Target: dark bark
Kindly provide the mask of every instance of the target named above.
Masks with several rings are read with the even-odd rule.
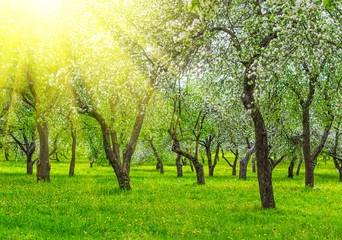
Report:
[[[331,119],[330,124],[326,127],[319,144],[311,154],[310,125],[310,107],[312,103],[315,93],[319,75],[321,73],[312,73],[309,68],[305,61],[302,64],[303,68],[309,77],[309,90],[306,98],[301,97],[301,93],[296,90],[296,88],[292,88],[295,93],[300,101],[300,105],[302,109],[302,115],[303,137],[303,153],[305,165],[305,185],[309,187],[314,187],[314,162],[317,158],[319,154],[322,150],[324,146],[330,131],[331,126],[334,119],[333,115],[328,104],[329,110],[326,112]],[[322,72],[325,66],[326,60],[324,58],[320,65],[320,72]],[[329,97],[325,91],[324,96],[328,103],[329,101]]]
[[[219,157],[220,143],[217,143],[217,145],[214,159],[214,163],[210,166],[209,167],[209,176],[213,176],[215,167],[216,167],[218,160],[219,162]]]
[[[49,160],[49,134],[48,123],[46,122],[37,122],[37,127],[39,135],[40,145],[40,149],[39,158],[37,164],[37,181],[41,181],[41,180],[45,181],[50,182],[50,172],[51,166]]]
[[[187,165],[187,159],[182,157],[181,161],[182,159],[182,165],[185,166]]]
[[[8,150],[9,149],[5,148],[5,157],[6,161],[9,161],[9,155]]]
[[[246,177],[247,171],[247,166],[250,159],[252,155],[255,151],[255,145],[253,145],[247,152],[245,157],[240,160],[239,178],[239,179],[243,179],[245,180],[248,178]]]
[[[69,176],[73,176],[74,174],[75,165],[76,153],[76,130],[74,130],[73,125],[71,125],[71,129],[72,143],[72,155],[70,165],[69,172]]]
[[[193,164],[192,163],[190,159],[189,158],[190,167],[192,172],[194,172]]]
[[[178,139],[175,132],[171,132],[173,131],[170,129],[168,130],[170,135],[173,140],[172,151],[190,160],[190,165],[193,164],[196,171],[197,179],[197,183],[200,184],[205,184],[205,180],[204,173],[203,165],[199,162],[197,156],[195,156],[181,149],[179,143]]]
[[[24,142],[23,143],[19,141],[20,140],[16,138],[13,133],[10,133],[10,135],[15,142],[26,156],[27,169],[27,173],[28,175],[32,175],[33,173],[33,168],[32,157],[35,151],[36,146],[35,141],[35,137],[33,132],[31,142],[28,140],[25,134],[23,134],[23,138]],[[5,154],[6,156],[6,151]]]
[[[254,159],[253,157],[252,162],[252,172],[255,173],[256,171],[255,157]]]
[[[146,140],[149,142],[152,149],[155,157],[156,157],[157,161],[157,169],[159,169],[161,174],[164,174],[163,163],[159,156],[157,151],[153,143],[153,138]]]
[[[277,160],[276,155],[274,155],[274,159],[272,161],[271,157],[270,160],[272,165],[272,169],[273,171],[275,167],[281,162],[285,159],[285,155],[278,159]]]
[[[32,155],[33,157],[34,149],[33,152],[28,154],[27,157],[27,173],[28,175],[32,175],[33,173],[33,164],[34,164],[32,160]]]
[[[98,153],[98,150],[96,146],[94,153],[94,155],[92,159],[89,159],[90,163],[90,168],[94,167],[93,166],[93,162],[94,163]]]
[[[293,170],[294,170],[295,163],[296,157],[293,157],[290,163],[288,170],[288,176],[289,178],[293,178],[294,176]]]
[[[182,166],[180,162],[181,158],[181,156],[182,155],[178,154],[176,159],[177,173],[177,177],[183,177]]]
[[[333,159],[335,166],[339,173],[339,181],[342,182],[342,159],[337,156],[337,149],[339,145],[339,139],[340,135],[341,135],[339,131],[340,125],[340,123],[338,123],[335,134],[334,145],[330,155],[334,158]]]
[[[209,135],[202,144],[205,148],[206,153],[208,162],[209,174],[209,176],[213,177],[214,168],[216,167],[218,155],[219,148],[220,144],[218,142],[218,147],[217,147],[215,156],[214,163],[212,161],[211,146],[214,139],[214,137],[213,135]]]
[[[232,167],[232,175],[235,176],[236,176],[236,170],[237,162],[239,157],[239,153],[238,148],[235,153],[232,149],[230,150],[234,155],[235,156],[233,164],[231,164],[227,158],[226,158],[224,154],[223,147],[221,150],[222,154],[222,158],[227,162],[230,167]]]
[[[152,95],[152,91],[150,91],[144,99],[139,105],[132,132],[130,138],[129,142],[126,146],[125,150],[123,154],[123,159],[121,163],[120,154],[118,154],[117,149],[118,144],[115,131],[112,131],[103,116],[99,112],[83,103],[82,100],[78,94],[77,90],[73,88],[73,93],[76,99],[77,103],[82,110],[81,113],[87,113],[91,117],[95,119],[99,124],[101,128],[102,135],[103,145],[105,151],[106,157],[109,161],[117,177],[120,189],[131,190],[130,179],[129,177],[131,160],[133,154],[134,154],[137,143],[143,123],[147,107],[148,104]],[[113,114],[112,121],[115,119]]]
[[[296,174],[298,177],[300,173],[300,169],[303,161],[303,158],[301,158],[298,164]]]
[[[275,204],[273,191],[272,178],[272,166],[268,160],[269,152],[267,132],[264,120],[261,113],[259,109],[255,104],[254,94],[255,82],[256,78],[254,75],[250,78],[246,75],[248,75],[250,65],[255,61],[251,59],[251,61],[245,64],[245,68],[244,87],[242,101],[244,106],[247,110],[251,111],[251,116],[253,120],[255,132],[255,146],[257,166],[257,170],[260,196],[262,205],[265,208],[275,208]]]
[[[315,161],[322,150],[328,137],[332,124],[334,118],[330,113],[329,115],[331,116],[331,120],[330,124],[326,127],[324,132],[322,136],[321,137],[321,141],[312,154],[311,155],[310,130],[310,113],[309,108],[308,106],[307,108],[305,104],[303,104],[303,151],[305,166],[305,185],[309,187],[313,187],[314,185],[314,169]]]

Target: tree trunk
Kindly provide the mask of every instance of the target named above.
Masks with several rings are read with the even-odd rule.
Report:
[[[204,184],[205,184],[204,170],[203,166],[200,162],[196,161],[194,161],[194,166],[196,171],[197,179],[197,183],[201,185]]]
[[[178,177],[183,177],[182,166],[180,162],[181,158],[181,156],[182,155],[178,154],[176,159],[177,173],[177,177],[180,178]]]
[[[72,143],[72,155],[70,165],[69,171],[69,175],[70,177],[74,175],[75,164],[76,152],[76,132],[73,128],[73,126],[71,127]]]
[[[296,175],[299,176],[300,170],[303,160],[303,158],[301,158],[298,164],[297,168]]]
[[[4,151],[5,151],[5,157],[6,161],[9,161],[9,155],[8,150],[6,147]]]
[[[27,162],[27,173],[28,175],[32,175],[33,173],[33,162],[31,161],[29,162]]]
[[[206,153],[208,162],[209,174],[210,177],[214,176],[213,175],[214,170],[215,166],[213,165],[216,165],[212,163],[211,146],[212,142],[214,138],[214,136],[210,135],[205,139],[205,142],[203,144],[205,148]]]
[[[187,159],[182,157],[182,165],[185,166],[187,165]]]
[[[194,172],[193,164],[192,164],[191,160],[189,160],[190,164],[191,171]]]
[[[41,181],[41,180],[45,181],[50,182],[50,174],[51,166],[49,160],[49,134],[48,123],[46,122],[39,122],[38,124],[37,122],[37,127],[39,135],[40,145],[40,149],[39,158],[37,164],[37,181]]]
[[[255,133],[255,146],[259,187],[260,196],[262,205],[265,208],[275,208],[275,204],[273,191],[272,178],[272,167],[269,161],[269,153],[267,131],[265,125],[265,123],[259,108],[256,105],[256,101],[254,97],[254,90],[256,82],[256,76],[254,75],[248,78],[248,73],[252,64],[254,63],[254,59],[252,59],[248,62],[244,63],[245,67],[245,74],[243,84],[244,87],[243,92],[242,101],[245,108],[250,111],[253,120]],[[272,34],[267,37],[272,38],[277,36],[276,34]]]
[[[175,133],[170,130],[172,129],[169,129],[169,133],[171,137],[173,140],[172,151],[190,160],[190,164],[192,167],[192,163],[194,166],[196,171],[197,179],[197,183],[201,185],[204,184],[205,184],[205,180],[204,173],[203,165],[199,162],[197,157],[187,152],[183,151],[180,147],[179,142]]]
[[[239,179],[243,179],[245,180],[248,178],[246,177],[247,171],[247,166],[251,156],[254,153],[255,149],[255,145],[253,145],[248,151],[246,154],[246,156],[240,160],[240,166],[239,175]]]
[[[238,158],[238,156],[236,156],[233,164],[232,171],[232,175],[235,176],[236,176],[236,169]]]
[[[32,157],[35,151],[36,145],[34,141],[34,137],[32,138],[33,142],[30,143],[30,145],[27,141],[27,150],[26,154],[27,158],[27,173],[28,175],[32,175],[33,173],[33,164],[36,163],[32,161]]]
[[[255,129],[255,135],[256,139],[255,143],[256,149],[256,153],[257,169],[259,184],[259,188],[262,205],[265,208],[275,208],[275,204],[273,192],[272,177],[272,167],[268,159],[268,146],[267,133],[262,116],[257,108],[254,119]]]
[[[309,107],[307,107],[303,109],[303,151],[305,167],[305,185],[311,187],[315,186],[314,185],[314,165],[313,160],[311,157],[310,133],[310,125],[309,121],[310,121],[309,111]]]
[[[252,172],[255,173],[256,171],[255,158],[253,158],[252,161]]]
[[[30,153],[27,154],[27,173],[28,175],[32,175],[33,173],[33,164],[32,159],[33,151],[30,155]]]
[[[289,178],[293,178],[294,176],[293,172],[295,164],[296,157],[293,157],[293,158],[290,163],[290,165],[288,169],[288,176]]]
[[[156,157],[157,161],[157,169],[159,169],[161,174],[164,174],[163,164],[161,159],[160,158],[156,149],[153,143],[153,137],[152,139],[148,139],[148,143],[149,142],[152,149],[155,157]]]
[[[340,130],[339,132],[340,126],[340,122],[338,122],[336,129],[334,143],[333,149],[331,153],[335,166],[339,173],[339,181],[342,182],[342,159],[337,157],[337,151],[339,144]]]
[[[247,168],[247,164],[245,162],[241,161],[240,162],[239,175],[239,179],[243,179],[246,180],[247,176],[246,178]]]
[[[162,161],[160,161],[160,174],[164,174],[164,170]]]

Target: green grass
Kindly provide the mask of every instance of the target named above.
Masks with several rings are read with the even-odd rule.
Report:
[[[248,178],[245,182],[231,175],[231,169],[222,160],[215,170],[213,179],[206,176],[206,184],[202,186],[195,185],[196,177],[190,170],[189,166],[184,167],[184,177],[177,179],[175,166],[165,166],[165,175],[161,175],[155,170],[155,166],[132,167],[131,176],[132,191],[126,192],[119,190],[116,178],[112,169],[108,166],[96,166],[90,170],[88,162],[76,162],[76,174],[73,178],[68,177],[68,163],[60,163],[52,162],[51,183],[37,183],[35,176],[25,175],[25,164],[0,161],[0,239],[196,239],[342,239],[342,223],[341,212],[342,188],[332,164],[322,165],[315,170],[315,185],[323,190],[316,190],[304,188],[304,166],[300,176],[293,179],[287,179],[287,164],[279,165],[273,172],[275,197],[277,209],[263,210],[260,204],[256,174],[248,170]]]

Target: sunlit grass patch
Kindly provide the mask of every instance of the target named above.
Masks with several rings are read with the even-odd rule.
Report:
[[[76,167],[76,175],[70,179],[68,175],[68,163],[52,163],[51,183],[36,183],[35,176],[26,176],[24,164],[1,161],[0,168],[1,189],[0,194],[0,238],[33,239],[169,239],[177,238],[188,239],[198,238],[203,239],[341,239],[342,226],[340,202],[342,198],[341,187],[338,181],[338,177],[332,165],[323,165],[316,169],[315,183],[321,190],[304,188],[304,171],[293,179],[287,179],[287,164],[279,165],[274,172],[274,189],[277,209],[265,210],[261,207],[256,174],[248,170],[246,182],[231,175],[231,169],[222,162],[216,167],[213,179],[206,176],[206,184],[202,186],[197,185],[195,173],[192,173],[189,166],[184,166],[184,178],[176,178],[176,166],[165,166],[165,174],[161,176],[154,166],[141,166],[132,168],[131,177],[133,191],[126,192],[118,189],[117,180],[111,167],[95,165],[91,170],[88,162],[77,162]]]

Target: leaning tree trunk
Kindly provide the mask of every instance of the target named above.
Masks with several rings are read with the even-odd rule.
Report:
[[[39,135],[40,145],[40,149],[39,158],[37,164],[37,181],[41,181],[41,180],[45,181],[50,182],[50,172],[51,166],[49,160],[49,134],[48,123],[46,122],[39,122],[38,124],[37,122],[37,127]]]
[[[247,166],[251,156],[254,153],[255,149],[255,145],[253,145],[248,151],[245,157],[240,160],[240,166],[239,175],[239,179],[243,179],[245,180],[248,178],[246,177],[247,171]]]
[[[189,160],[190,164],[191,171],[194,172],[193,164],[192,164],[191,160]]]
[[[178,154],[176,159],[177,173],[177,177],[183,177],[182,166],[181,162],[180,164],[181,156],[182,155]]]
[[[75,164],[76,152],[76,132],[73,128],[72,126],[71,128],[72,144],[72,155],[70,165],[69,171],[69,175],[70,177],[74,175]]]
[[[161,174],[165,174],[164,173],[163,163],[159,156],[157,151],[153,143],[153,137],[152,139],[148,139],[148,143],[149,142],[152,149],[155,157],[156,157],[157,161],[157,164],[156,169],[159,169]]]
[[[197,157],[190,154],[190,153],[183,151],[180,147],[179,142],[175,133],[172,132],[171,129],[169,129],[169,133],[173,140],[172,151],[190,160],[190,165],[191,163],[193,164],[196,171],[197,179],[197,184],[201,184],[199,185],[205,184],[205,180],[204,173],[203,165],[199,162]]]
[[[290,163],[288,170],[288,176],[289,178],[293,178],[294,176],[293,172],[295,164],[296,157],[293,157],[293,158]]]
[[[298,164],[296,174],[298,177],[300,173],[300,169],[303,161],[303,158],[301,158]]]

